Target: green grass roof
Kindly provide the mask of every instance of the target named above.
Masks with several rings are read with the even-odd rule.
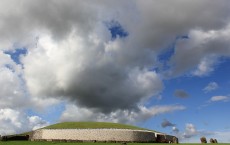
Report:
[[[116,123],[100,122],[62,122],[64,123],[60,123],[52,125],[45,127],[45,129],[97,129],[106,128],[123,129],[131,129],[144,130],[148,130],[146,129],[134,126],[122,124]]]

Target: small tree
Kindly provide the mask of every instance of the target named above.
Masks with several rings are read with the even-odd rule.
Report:
[[[214,139],[214,143],[218,143],[217,139]]]
[[[201,137],[200,139],[201,143],[207,143],[207,141],[205,137]]]

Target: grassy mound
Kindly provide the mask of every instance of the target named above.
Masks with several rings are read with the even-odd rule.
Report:
[[[116,123],[102,122],[62,122],[64,123],[59,123],[55,124],[42,128],[43,129],[124,129],[141,130],[146,130],[150,131],[157,132],[157,131],[147,129],[138,127],[136,126],[129,125]],[[32,131],[28,132],[26,132],[18,135],[31,135],[32,133]]]
[[[62,122],[64,123],[60,123],[52,125],[45,127],[45,129],[96,129],[107,128],[111,129],[109,128],[120,129],[131,129],[142,130],[146,130],[146,129],[134,126],[122,124],[117,123],[101,122]]]

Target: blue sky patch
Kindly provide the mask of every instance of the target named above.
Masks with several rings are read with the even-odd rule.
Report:
[[[20,57],[22,55],[26,55],[27,53],[27,49],[25,48],[20,48],[10,51],[6,51],[3,53],[10,55],[11,59],[17,64],[21,64]]]
[[[128,32],[123,28],[121,24],[117,21],[111,20],[113,21],[107,22],[105,23],[111,34],[111,40],[113,40],[119,37],[119,38],[123,38],[128,36]]]

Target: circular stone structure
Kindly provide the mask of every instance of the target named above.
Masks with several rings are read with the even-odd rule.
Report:
[[[33,132],[30,138],[33,141],[69,141],[90,142],[156,142],[156,140],[155,133],[151,131],[143,130],[119,129],[40,129]]]

